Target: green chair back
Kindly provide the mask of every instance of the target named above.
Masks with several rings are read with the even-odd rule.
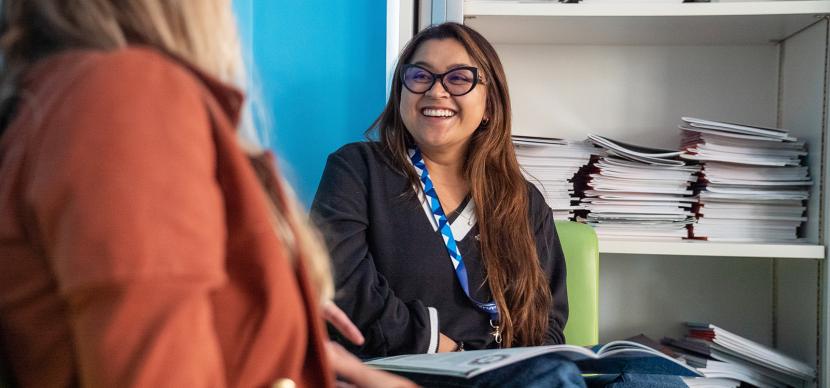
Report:
[[[565,257],[567,269],[567,280],[569,311],[569,318],[564,331],[566,343],[581,346],[596,345],[599,341],[598,329],[599,307],[598,293],[599,285],[599,257],[598,242],[595,231],[588,225],[569,221],[556,221],[555,225]]]

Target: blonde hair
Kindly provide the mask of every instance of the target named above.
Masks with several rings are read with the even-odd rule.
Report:
[[[19,79],[26,70],[39,59],[64,50],[76,48],[115,50],[136,44],[150,46],[191,63],[212,76],[245,90],[249,89],[240,42],[230,0],[0,0],[3,10],[0,40],[2,75],[0,79],[0,132],[5,125],[3,117],[9,117],[15,106]],[[292,189],[281,179],[273,187],[263,186],[273,203],[272,214],[276,233],[284,243],[287,254],[293,262],[300,259],[305,263],[322,303],[334,296],[328,256],[308,218],[298,205]],[[242,113],[239,144],[249,153],[262,151],[252,114],[250,97]]]

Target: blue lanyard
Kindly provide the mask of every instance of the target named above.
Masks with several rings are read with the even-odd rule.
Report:
[[[499,321],[499,313],[498,308],[495,302],[484,303],[476,300],[472,297],[469,291],[468,278],[466,268],[460,251],[457,245],[447,218],[443,210],[436,192],[419,149],[415,148],[410,150],[410,160],[416,171],[419,175],[424,193],[428,199],[433,216],[436,223],[441,234],[451,261],[458,279],[467,297],[481,310],[488,314],[492,325],[496,328]]]

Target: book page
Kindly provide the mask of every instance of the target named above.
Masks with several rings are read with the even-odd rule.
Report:
[[[463,377],[469,378],[494,369],[549,352],[545,347],[526,347],[520,348],[480,350],[445,353],[405,355],[378,359],[367,361],[367,365],[390,371],[410,372]],[[583,349],[576,346],[562,345],[576,348]],[[590,350],[584,349],[582,350],[590,354]]]

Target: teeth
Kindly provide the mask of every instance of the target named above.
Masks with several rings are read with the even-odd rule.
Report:
[[[433,117],[451,117],[455,115],[455,112],[445,109],[423,109],[422,113],[426,116]]]

